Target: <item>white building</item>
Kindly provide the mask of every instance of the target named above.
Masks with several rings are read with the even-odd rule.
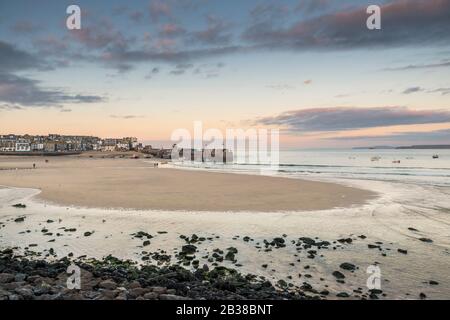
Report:
[[[17,142],[15,145],[15,151],[18,152],[29,152],[31,151],[31,147],[30,143],[24,142]]]
[[[118,143],[116,147],[117,147],[118,150],[123,151],[128,151],[130,150],[130,146],[129,143],[125,143],[119,142],[121,143]]]

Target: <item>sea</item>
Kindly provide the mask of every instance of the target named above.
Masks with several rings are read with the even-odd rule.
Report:
[[[189,162],[178,163],[177,166],[191,168],[200,168],[218,171],[249,173],[262,172],[294,177],[305,177],[315,179],[350,179],[384,181],[408,183],[446,187],[450,187],[450,150],[442,149],[323,149],[305,149],[299,150],[279,151],[279,165],[266,171],[268,165],[248,162],[228,164]]]

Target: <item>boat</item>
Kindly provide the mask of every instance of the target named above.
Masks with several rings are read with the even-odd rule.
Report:
[[[439,157],[439,155],[433,155],[432,158],[434,159],[438,159]]]
[[[402,162],[399,160],[395,160],[391,162],[395,164],[399,164]]]

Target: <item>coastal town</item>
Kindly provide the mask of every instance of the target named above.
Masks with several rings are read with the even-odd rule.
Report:
[[[103,139],[93,136],[70,136],[55,134],[50,134],[46,136],[38,135],[20,135],[10,134],[8,135],[0,135],[0,152],[37,152],[46,153],[61,152],[59,153],[70,152],[97,151],[140,151],[144,148],[142,144],[138,142],[136,137],[112,138]]]
[[[85,152],[133,152],[137,153],[132,157],[137,157],[141,154],[148,158],[150,157],[162,159],[171,159],[175,153],[179,159],[189,161],[199,161],[203,162],[210,161],[231,162],[233,158],[233,153],[226,149],[203,149],[199,150],[178,148],[176,144],[169,148],[153,148],[152,145],[145,145],[139,142],[136,137],[110,138],[103,139],[98,137],[92,136],[64,135],[57,134],[39,135],[24,135],[9,134],[5,135],[0,135],[0,155],[13,155],[22,156],[43,155],[50,156],[73,155]],[[176,153],[173,152],[176,147]]]

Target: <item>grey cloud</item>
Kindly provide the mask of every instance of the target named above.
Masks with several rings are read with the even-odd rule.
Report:
[[[75,33],[78,40],[87,48],[86,61],[99,62],[122,71],[131,69],[138,63],[153,62],[180,63],[236,53],[273,50],[306,50],[374,48],[411,45],[415,46],[447,44],[450,39],[450,0],[396,0],[382,5],[382,30],[371,31],[366,28],[365,22],[367,18],[366,6],[349,9],[338,9],[334,6],[326,6],[329,1],[303,1],[299,4],[307,11],[313,11],[319,13],[313,18],[304,18],[292,23],[293,18],[285,6],[276,4],[260,4],[250,12],[250,24],[245,30],[231,29],[230,24],[219,17],[208,15],[206,29],[200,30],[182,30],[174,27],[177,20],[173,15],[180,7],[180,2],[155,0],[150,2],[150,14],[154,20],[165,19],[166,28],[163,35],[158,34],[152,38],[153,46],[148,43],[143,44],[136,41],[137,37],[129,37],[109,25],[83,28],[82,32]],[[325,6],[336,11],[326,14],[316,8]],[[169,46],[159,46],[155,44],[169,42]],[[444,66],[448,62],[444,62],[438,66]]]
[[[195,66],[192,64],[178,64],[174,67],[176,68],[170,72],[170,74],[175,75],[180,75],[184,74],[187,70],[192,68]]]
[[[124,36],[122,32],[115,30],[112,23],[107,20],[102,21],[102,22],[92,26],[86,26],[81,29],[74,32],[70,33],[71,37],[72,37],[87,47],[91,49],[101,49],[116,48],[124,50],[130,46],[135,40],[134,38],[129,38]]]
[[[228,54],[273,50],[297,50],[350,49],[414,45],[419,46],[447,44],[450,39],[450,0],[396,0],[382,5],[382,31],[371,31],[366,28],[366,6],[349,9],[336,9],[336,6],[328,6],[329,0],[302,0],[299,7],[318,14],[313,18],[306,19],[303,15],[296,15],[297,20],[293,22],[294,17],[287,7],[276,3],[260,4],[250,12],[250,24],[244,31],[237,27],[233,29],[230,23],[217,16],[208,15],[205,29],[193,30],[185,30],[175,36],[175,29],[165,29],[172,35],[163,37],[158,33],[152,34],[151,42],[140,43],[141,35],[131,36],[126,32],[115,28],[113,23],[100,19],[93,25],[84,26],[80,32],[71,32],[69,36],[78,40],[78,45],[68,42],[70,47],[66,53],[57,41],[49,42],[50,53],[56,56],[56,52],[62,52],[65,58],[70,57],[75,60],[102,64],[124,72],[134,68],[137,64],[149,62],[184,63]],[[168,1],[152,0],[142,14],[169,26],[182,20],[174,16],[186,6],[191,8],[196,1],[190,0]],[[9,62],[1,58],[3,49],[0,41],[0,70],[6,71],[5,66],[22,65]],[[450,62],[446,61],[435,65],[407,66],[409,68],[447,67]],[[202,1],[194,5],[201,13],[205,12],[208,1]],[[173,40],[168,47],[154,45],[163,40]],[[331,13],[324,13],[324,8],[336,10]],[[128,15],[132,12],[128,7],[124,14]],[[21,57],[31,64],[30,57]],[[136,12],[136,19],[141,19],[141,14]],[[84,50],[80,50],[79,44],[83,45]],[[40,49],[45,49],[44,42]],[[14,61],[20,59],[18,54]],[[10,52],[9,56],[16,56]]]
[[[423,69],[441,68],[444,67],[450,67],[450,60],[444,60],[442,61],[437,63],[423,64],[409,65],[401,67],[391,68],[387,68],[383,70],[387,71],[402,71],[406,70]]]
[[[381,6],[382,14],[382,30],[371,31],[366,28],[365,22],[368,16],[366,12],[366,6],[355,9],[336,12],[301,21],[284,28],[276,27],[269,23],[250,26],[244,34],[244,39],[254,43],[265,44],[272,47],[297,49],[344,48],[376,47],[427,44],[432,43],[445,45],[450,40],[450,0],[396,0]]]
[[[43,61],[28,53],[19,49],[12,45],[8,43],[4,42],[0,40],[0,72],[24,70],[27,69],[41,69],[46,67]]]
[[[92,95],[88,95],[76,94],[74,95],[66,93],[64,90],[58,89],[41,88],[39,81],[7,73],[0,73],[0,101],[9,105],[24,107],[60,107],[66,103],[96,103],[104,101],[103,97]]]
[[[345,107],[334,107],[332,108],[316,108],[290,111],[274,116],[261,118],[254,121],[256,124],[269,125],[275,125],[285,128],[291,132],[299,132],[340,131],[367,128],[403,125],[422,124],[441,123],[450,122],[450,111],[444,110],[415,110],[404,107],[379,107],[367,108]]]
[[[218,63],[212,64],[206,63],[208,64],[202,64],[196,67],[194,71],[194,74],[198,75],[201,77],[208,79],[219,77],[221,69],[225,66],[223,63]]]
[[[424,89],[418,86],[414,86],[416,87],[411,87],[406,89],[401,93],[405,94],[410,94],[418,92],[424,91]]]
[[[151,79],[152,77],[160,72],[160,68],[156,67],[154,67],[145,77],[145,79]]]
[[[442,93],[440,94],[445,95],[450,94],[450,88],[439,88],[435,89],[428,92],[435,93]]]
[[[245,48],[238,46],[225,46],[219,47],[198,49],[174,51],[163,51],[163,52],[147,50],[112,50],[107,52],[108,57],[105,62],[115,63],[123,61],[130,63],[140,63],[152,61],[171,63],[176,62],[182,63],[188,61],[198,60],[202,58],[207,58],[245,51]]]

